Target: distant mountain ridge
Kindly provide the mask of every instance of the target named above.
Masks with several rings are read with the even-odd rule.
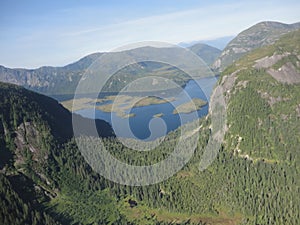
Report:
[[[187,48],[189,49],[196,54],[201,58],[210,66],[218,57],[221,53],[222,52],[220,49],[207,45],[208,44],[197,43]]]
[[[288,24],[281,23],[277,22],[267,21],[265,22],[261,22],[243,31],[239,34],[228,44],[219,57],[213,64],[213,69],[220,72],[224,70],[228,66],[238,59],[242,56],[255,49],[263,46],[273,44],[277,40],[283,35],[287,33],[295,30],[300,29],[300,23]]]
[[[78,61],[62,67],[53,67],[47,66],[36,69],[10,69],[0,65],[0,81],[19,85],[34,91],[48,95],[58,95],[73,94],[75,91],[79,81],[84,74],[86,69],[97,59],[104,53],[95,53],[84,57]],[[135,65],[134,67],[135,75],[143,76],[144,69],[149,72],[153,70],[159,76],[160,74],[175,74],[175,78],[181,86],[183,84],[184,76],[175,71],[170,71],[170,66],[166,68],[166,65],[155,65],[152,69],[153,63],[145,63],[142,65]],[[196,45],[191,50],[200,57],[201,57],[206,64],[211,64],[220,52],[214,48],[206,45],[201,47]],[[130,51],[135,51],[135,49],[131,50],[127,50],[130,54]],[[115,92],[116,88],[109,91]],[[107,54],[119,54],[113,52]],[[171,75],[167,77],[172,79]],[[128,79],[128,75],[127,78],[122,79]]]
[[[95,53],[87,56],[74,63],[67,65],[63,67],[53,67],[47,66],[36,69],[10,69],[0,65],[0,81],[14,84],[25,87],[29,89],[43,93],[51,94],[52,93],[62,93],[60,94],[68,93],[72,90],[74,90],[77,84],[87,68],[93,62],[99,57],[100,57],[102,53]]]
[[[73,94],[79,82],[85,71],[96,59],[100,57],[103,53],[95,53],[84,57],[78,61],[62,67],[53,67],[47,66],[36,69],[10,69],[0,65],[0,81],[19,85],[34,91],[52,96],[55,95],[60,95]],[[300,23],[290,24],[285,24],[277,22],[267,22],[269,21],[259,23],[242,32],[228,44],[221,54],[218,49],[205,44],[196,44],[189,47],[193,52],[203,59],[203,61],[209,65],[212,65],[213,70],[217,73],[221,72],[228,66],[245,54],[259,47],[272,44],[283,35],[289,32],[300,28]],[[157,64],[155,68],[157,75],[166,74],[166,72],[176,74],[175,78],[182,85],[185,79],[183,75],[170,70],[170,67],[163,66],[157,71]],[[151,71],[153,64],[145,64],[141,66],[137,64],[134,69],[141,77],[143,74],[143,69],[145,68],[147,72]],[[116,89],[112,89],[111,91],[116,91]]]
[[[16,225],[33,224],[57,225],[62,224],[155,224],[166,225],[243,224],[247,225],[260,224],[300,224],[299,168],[300,92],[300,83],[296,80],[300,75],[300,30],[287,34],[271,45],[262,47],[251,52],[227,67],[220,77],[220,84],[223,88],[227,107],[227,122],[228,128],[218,155],[212,164],[205,171],[199,172],[199,164],[210,137],[212,125],[209,116],[199,123],[197,146],[192,158],[180,172],[162,182],[142,187],[138,186],[121,185],[107,179],[93,171],[79,150],[72,136],[70,113],[51,98],[38,94],[15,85],[0,83],[0,224],[12,224]],[[152,165],[166,159],[172,153],[182,135],[180,129],[168,134],[156,149],[149,151],[133,151],[123,145],[114,137],[101,139],[108,153],[122,162],[134,166]],[[98,146],[99,139],[88,137],[80,137],[88,147]],[[101,164],[111,166],[111,174],[119,173],[117,167],[106,160],[95,158]],[[189,137],[184,140],[184,146],[189,146]],[[272,76],[273,70],[278,75]]]
[[[226,46],[234,37],[235,36],[223,36],[225,37],[220,37],[215,39],[203,40],[197,40],[189,42],[182,42],[178,43],[179,46],[188,48],[192,46],[200,43],[201,44],[205,44],[218,49],[223,50]]]

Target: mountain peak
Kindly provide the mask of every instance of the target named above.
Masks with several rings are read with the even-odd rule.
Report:
[[[296,30],[300,28],[300,23],[286,24],[278,22],[270,21],[265,21],[256,24],[253,26],[243,31],[237,35],[237,37],[232,40],[223,51],[219,58],[213,63],[213,68],[218,71],[223,71],[227,66],[231,64],[242,56],[251,51],[260,47],[272,44],[276,41],[283,35],[289,32]]]

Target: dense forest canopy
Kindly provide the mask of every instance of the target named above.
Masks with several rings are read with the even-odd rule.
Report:
[[[288,66],[299,73],[299,52],[300,31],[286,35],[273,45],[255,50],[228,67],[221,76],[220,83],[224,87],[228,116],[227,131],[224,142],[215,161],[205,170],[200,172],[198,166],[209,138],[211,121],[209,116],[200,120],[200,135],[193,158],[174,176],[160,183],[146,186],[129,186],[117,184],[102,177],[94,171],[84,159],[77,146],[71,130],[71,114],[56,101],[14,85],[0,83],[0,224],[200,224],[300,224],[299,150],[300,112],[300,84],[279,81],[270,74],[271,69],[278,70],[284,66]],[[136,152],[125,147],[114,137],[107,124],[99,122],[99,129],[105,131],[101,137],[89,137],[85,132],[81,138],[89,146],[101,138],[112,154],[121,161],[135,165],[147,165],[160,161],[171,153],[178,140],[179,129],[168,134],[164,142],[153,151],[147,152]],[[279,54],[284,56],[268,67],[255,67],[257,60]],[[294,61],[289,64],[291,57]]]

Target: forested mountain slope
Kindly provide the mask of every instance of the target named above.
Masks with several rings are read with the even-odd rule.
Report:
[[[219,57],[213,64],[213,69],[217,71],[222,71],[236,60],[240,59],[244,55],[257,48],[267,45],[273,44],[277,40],[283,35],[289,32],[296,30],[300,28],[300,23],[290,24],[285,24],[277,22],[265,21],[267,22],[261,22],[240,33],[228,44]]]
[[[65,134],[57,131],[56,137],[54,121],[49,118],[50,112],[43,114],[42,109],[47,110],[46,106],[40,107],[47,98],[5,83],[0,86],[1,94],[0,152],[1,156],[0,189],[0,224],[163,224],[220,224],[224,225],[241,224],[300,224],[299,154],[300,90],[296,75],[299,70],[299,31],[287,35],[271,46],[258,49],[247,55],[225,70],[220,79],[225,92],[227,105],[228,129],[223,144],[215,161],[205,170],[200,172],[198,168],[210,133],[210,117],[201,120],[199,126],[200,137],[193,158],[182,170],[172,177],[160,183],[147,186],[135,187],[116,184],[95,173],[85,161],[77,147],[74,139],[58,137]],[[110,153],[120,160],[135,165],[149,165],[166,158],[173,150],[178,140],[180,129],[169,134],[161,145],[151,151],[134,151],[125,147],[115,138],[102,138]],[[293,82],[272,75],[269,71],[283,72],[283,76],[289,78],[285,68],[292,72]],[[98,138],[85,136],[81,138],[91,145]],[[45,98],[39,104],[37,98]]]
[[[271,211],[278,211],[277,215],[293,215],[297,220],[288,223],[286,219],[281,220],[278,224],[299,224],[299,198],[295,196],[299,194],[299,183],[300,127],[300,30],[285,35],[273,45],[260,48],[241,58],[223,72],[220,82],[224,88],[227,104],[228,129],[225,140],[224,149],[229,152],[236,158],[243,158],[249,165],[244,169],[245,175],[252,181],[251,168],[260,167],[259,182],[261,186],[257,193],[252,195],[258,197],[258,211],[267,206],[268,199],[275,198],[277,203],[271,205],[263,214],[269,220],[263,220],[258,224],[275,224],[270,219]],[[248,187],[247,181],[242,195],[246,196],[252,192]],[[290,195],[284,195],[287,191]]]
[[[228,135],[227,144],[235,150],[235,154],[255,160],[262,159],[272,162],[279,162],[286,161],[295,163],[296,157],[299,153],[299,148],[300,114],[300,31],[289,33],[274,44],[256,50],[239,60],[224,71],[221,82],[225,89],[226,98],[228,103],[229,130]]]
[[[45,209],[45,203],[54,198],[61,193],[62,183],[67,181],[62,174],[75,180],[80,183],[80,178],[76,179],[76,171],[78,168],[71,165],[82,166],[82,175],[91,173],[91,169],[84,162],[76,148],[72,142],[73,135],[72,124],[72,116],[70,112],[64,108],[56,101],[48,97],[29,91],[24,88],[9,84],[0,83],[0,198],[0,224],[60,224],[61,219],[54,218],[51,212],[47,213]],[[99,135],[107,136],[114,136],[110,125],[103,121],[96,120]],[[85,129],[85,125],[96,122],[79,116],[74,116],[73,119],[84,126],[82,134],[89,135],[89,130]],[[86,181],[90,183],[93,178],[91,174]]]
[[[38,92],[50,94],[63,94],[72,93],[71,91],[75,90],[76,86],[90,64],[96,60],[97,58],[101,56],[101,53],[96,53],[87,56],[74,63],[68,65],[63,67],[53,67],[47,66],[36,69],[10,69],[0,65],[0,81],[19,85]]]
[[[159,184],[151,187],[130,187],[116,184],[105,179],[93,172],[90,166],[85,162],[78,149],[72,135],[70,120],[71,114],[54,100],[42,95],[34,93],[23,88],[14,85],[1,83],[0,88],[0,156],[0,223],[5,225],[14,224],[136,224],[144,223],[150,224],[170,224],[174,219],[174,215],[168,215],[158,218],[154,216],[159,205],[165,206],[165,214],[175,206],[168,206],[168,197],[163,200],[157,205],[155,199],[162,198]],[[176,142],[177,133],[171,134],[164,145],[155,151],[145,155],[135,153],[123,147],[113,137],[102,140],[109,146],[109,150],[118,157],[126,161],[140,163],[141,158],[146,163],[162,160],[168,154]],[[189,222],[189,217],[187,213],[175,224],[203,224],[202,220],[210,220],[200,215],[196,216],[193,222]],[[136,218],[134,211],[128,214],[128,210],[132,209],[132,204],[144,207],[153,207],[153,209],[142,211],[142,215]],[[98,128],[105,136],[112,135],[105,122]],[[86,140],[90,143],[93,138],[89,136]],[[179,186],[171,188],[180,191]],[[184,212],[192,211],[191,207]],[[89,135],[83,131],[82,135]],[[133,210],[140,210],[138,207]]]
[[[10,69],[0,65],[0,81],[19,85],[40,93],[52,96],[69,94],[70,95],[74,94],[79,81],[91,64],[104,54],[109,54],[109,57],[119,57],[121,53],[112,52],[108,53],[95,53],[87,56],[74,63],[61,67],[54,67],[46,66],[36,69]],[[121,90],[121,89],[116,82],[127,84],[132,80],[128,74],[134,74],[133,78],[143,77],[145,73],[166,77],[175,81],[180,85],[184,84],[188,78],[181,72],[169,65],[151,62],[144,62],[135,64],[120,71],[116,76],[115,80],[113,79],[107,83],[114,82],[108,90],[106,87],[105,91],[114,92]],[[195,45],[190,49],[196,54],[208,65],[211,65],[219,54],[219,50],[207,45],[200,45],[202,46]],[[157,52],[158,55],[165,48],[152,48],[148,47],[148,51]],[[143,52],[143,48],[136,48],[138,49],[126,50],[125,52],[130,55],[134,51],[139,51]],[[172,74],[172,76],[165,76],[168,74]],[[172,52],[172,48],[168,49]],[[121,82],[117,80],[121,78]]]

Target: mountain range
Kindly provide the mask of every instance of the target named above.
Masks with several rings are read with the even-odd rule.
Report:
[[[82,58],[78,61],[63,67],[47,67],[47,66],[36,69],[10,69],[0,65],[0,81],[11,83],[23,86],[31,90],[52,96],[69,94],[70,96],[74,93],[78,83],[88,67],[104,53],[95,53]],[[300,23],[296,23],[290,25],[277,22],[261,22],[251,27],[237,35],[226,47],[222,52],[218,49],[205,44],[197,43],[189,47],[188,48],[200,57],[209,66],[214,70],[216,74],[222,71],[233,62],[252,50],[262,46],[268,45],[274,43],[281,36],[289,32],[300,28]],[[157,70],[152,74],[154,75],[161,76],[162,74],[166,74],[171,68],[163,64],[158,71],[157,68],[157,64],[153,69],[153,64],[144,63],[142,70],[140,65],[136,65],[130,70],[134,70],[137,76],[142,76],[146,72]],[[181,74],[173,68],[173,74],[177,73],[176,80],[179,81],[178,85],[184,85],[186,78],[181,72]],[[126,76],[121,78],[126,84]],[[125,71],[120,71],[118,79],[120,76]],[[118,91],[118,89],[110,91]],[[129,55],[132,50],[129,50]]]
[[[103,224],[186,224],[220,224],[224,225],[241,224],[300,224],[299,174],[300,90],[300,31],[284,31],[282,35],[278,30],[282,25],[275,26],[273,32],[267,22],[258,24],[257,29],[268,27],[267,34],[274,33],[274,37],[268,37],[268,41],[257,41],[253,50],[238,57],[220,73],[219,83],[223,89],[227,108],[226,134],[217,158],[206,170],[200,172],[198,167],[211,131],[211,114],[200,120],[198,144],[193,157],[182,170],[172,177],[160,183],[147,186],[126,186],[109,181],[93,171],[77,147],[71,126],[72,114],[61,106],[57,101],[14,84],[0,83],[0,224]],[[113,156],[128,164],[143,165],[153,164],[162,160],[172,153],[180,135],[180,128],[168,134],[164,141],[154,151],[134,151],[123,146],[115,137],[109,125],[102,121],[96,121],[100,138]],[[2,77],[12,82],[27,73],[31,76],[41,76],[49,70],[59,80],[59,74],[67,74],[80,77],[86,65],[99,56],[95,54],[85,57],[76,63],[60,68],[50,68],[46,67],[35,70],[11,70],[3,67]],[[91,137],[88,129],[83,129],[81,138],[87,145],[91,146],[98,141],[98,137]],[[79,116],[74,116],[83,125],[94,122]],[[33,89],[40,86],[38,81],[34,86],[23,86]],[[54,91],[57,80],[52,85]],[[199,45],[199,49],[207,48]],[[185,145],[190,145],[186,139]]]
[[[80,80],[88,67],[100,57],[103,53],[95,53],[85,57],[74,63],[61,67],[43,67],[36,69],[10,69],[0,65],[0,81],[20,85],[34,91],[53,96],[58,95],[74,94],[76,88]],[[131,81],[126,74],[134,72],[136,76],[133,78],[143,77],[145,72],[150,73],[156,76],[165,76],[166,74],[170,74],[170,68],[173,74],[177,74],[177,76],[169,77],[181,85],[183,85],[186,79],[189,79],[181,72],[169,65],[147,62],[135,64],[120,71],[118,75],[114,78],[115,80],[122,79],[125,84]],[[196,54],[208,65],[212,64],[221,51],[217,49],[204,44],[197,44],[189,48]],[[143,48],[124,51],[129,55],[133,52],[140,50],[142,55]],[[109,54],[109,57],[118,57],[123,52],[117,53],[105,53],[105,54]],[[110,87],[108,91],[115,92],[121,90],[120,86],[114,89]],[[159,49],[154,48],[149,50],[155,54],[159,54]],[[172,47],[168,50],[172,53]],[[119,86],[116,84],[112,86]]]

